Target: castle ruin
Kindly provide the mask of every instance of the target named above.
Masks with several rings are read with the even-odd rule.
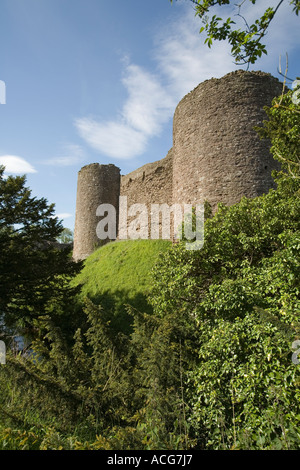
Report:
[[[263,107],[271,105],[272,99],[282,93],[282,83],[271,75],[260,71],[252,72],[240,70],[230,73],[219,79],[212,78],[201,83],[181,100],[175,110],[173,121],[173,146],[165,158],[145,165],[126,175],[120,175],[120,169],[111,164],[103,165],[96,163],[84,166],[78,173],[78,179],[73,256],[76,261],[87,258],[100,243],[95,230],[100,217],[96,214],[99,204],[113,204],[119,221],[119,196],[127,196],[129,206],[137,203],[144,204],[149,208],[151,204],[199,204],[208,201],[214,210],[219,202],[231,205],[239,202],[242,196],[255,197],[267,192],[275,186],[271,174],[274,169],[278,169],[278,164],[269,152],[270,144],[265,140],[260,140],[253,126],[260,126],[267,117]]]

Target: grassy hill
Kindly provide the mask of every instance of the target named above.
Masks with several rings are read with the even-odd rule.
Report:
[[[112,242],[98,249],[85,260],[84,267],[80,274],[75,278],[75,284],[82,284],[81,299],[87,297],[107,311],[112,321],[115,321],[117,329],[127,330],[128,325],[130,321],[126,311],[126,305],[130,305],[139,310],[148,312],[152,310],[147,301],[147,296],[151,289],[151,271],[158,259],[160,253],[166,251],[170,246],[170,242],[163,240],[128,240]]]

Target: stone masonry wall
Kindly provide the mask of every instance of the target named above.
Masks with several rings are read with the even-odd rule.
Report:
[[[254,197],[266,192],[274,185],[271,173],[278,165],[269,153],[269,143],[259,138],[253,127],[260,125],[267,116],[262,107],[271,104],[272,99],[282,93],[282,84],[269,74],[258,72],[247,72],[240,70],[231,73],[220,79],[213,79],[203,82],[181,100],[175,111],[173,125],[173,202],[188,203],[199,203],[208,200],[214,208],[221,201],[229,205],[238,202],[242,196]]]
[[[95,249],[100,243],[96,230],[97,225],[101,218],[96,215],[97,207],[102,204],[113,204],[118,215],[120,188],[120,169],[111,164],[107,165],[101,165],[97,163],[93,163],[82,168],[78,173],[77,192],[73,255],[74,260],[81,260],[87,258]]]
[[[134,204],[145,204],[148,212],[148,224],[147,238],[151,237],[151,204],[172,204],[172,175],[173,171],[172,164],[172,148],[164,159],[151,163],[147,164],[136,170],[124,176],[121,176],[121,183],[120,196],[127,196],[127,203],[128,209]],[[127,222],[128,227],[137,216],[128,217]],[[141,226],[138,228],[137,233],[144,229],[145,226],[141,220]],[[122,216],[120,211],[120,220]]]

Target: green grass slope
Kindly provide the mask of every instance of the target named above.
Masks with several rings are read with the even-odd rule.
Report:
[[[158,259],[160,253],[165,251],[170,248],[171,242],[164,240],[128,240],[112,242],[98,249],[85,260],[84,266],[80,274],[75,279],[75,284],[81,284],[82,288],[80,297],[82,301],[87,297],[97,304],[102,306],[105,311],[109,314],[111,321],[115,321],[117,329],[126,330],[130,321],[126,311],[126,305],[130,305],[141,311],[151,312],[151,308],[147,301],[147,296],[151,290],[151,271]]]

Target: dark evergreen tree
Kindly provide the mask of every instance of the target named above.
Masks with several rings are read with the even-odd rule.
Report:
[[[75,294],[75,289],[70,287],[69,281],[81,268],[81,264],[73,262],[70,253],[70,248],[62,249],[56,241],[63,230],[62,224],[54,215],[54,204],[48,204],[47,199],[32,197],[30,189],[26,187],[26,176],[4,176],[4,167],[0,167],[0,309],[1,321],[8,327],[27,329],[32,333],[34,328],[35,320],[51,310],[56,305],[55,311],[62,310],[62,305],[68,305]]]

